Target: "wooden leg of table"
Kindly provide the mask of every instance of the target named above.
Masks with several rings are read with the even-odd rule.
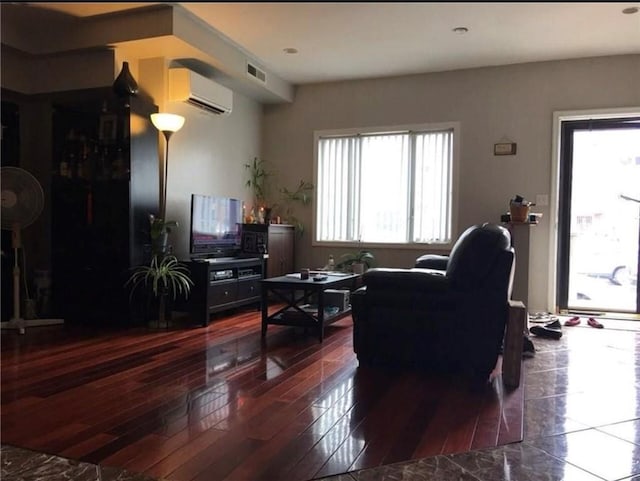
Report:
[[[509,314],[505,334],[503,358],[503,380],[506,386],[513,387],[518,387],[521,379],[521,370],[522,360],[523,342],[526,319],[526,309],[524,305],[521,301],[509,301]]]
[[[263,340],[266,336],[267,331],[268,315],[268,289],[263,286],[261,290],[261,307],[262,313],[261,336]]]
[[[322,344],[324,336],[324,292],[321,288],[318,292],[318,312],[317,316],[318,320],[319,340]]]

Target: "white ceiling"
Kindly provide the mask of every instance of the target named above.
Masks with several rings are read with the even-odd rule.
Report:
[[[233,3],[191,2],[179,4],[202,19],[281,78],[294,84],[430,72],[538,61],[640,53],[640,13],[622,14],[623,8],[640,7],[638,2],[606,3],[362,3]],[[38,4],[46,8],[54,8],[74,15],[85,16],[138,7],[149,3],[72,3]],[[453,33],[452,28],[465,26],[470,30],[464,35]],[[289,47],[297,48],[298,54],[285,54],[282,50]]]

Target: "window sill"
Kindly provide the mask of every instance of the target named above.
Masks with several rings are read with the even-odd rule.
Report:
[[[377,243],[349,242],[337,241],[333,242],[327,241],[312,241],[312,247],[342,247],[359,250],[363,249],[367,250],[382,249],[411,250],[418,251],[422,253],[426,250],[431,251],[449,251],[453,248],[453,243],[440,244],[420,243]]]

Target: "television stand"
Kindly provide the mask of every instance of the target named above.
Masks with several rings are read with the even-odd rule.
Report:
[[[231,256],[229,257],[214,257],[196,258],[192,259],[194,261],[199,262],[197,261],[202,261],[210,263],[222,263],[232,261],[239,259],[239,257]]]
[[[190,271],[190,276],[194,283],[190,295],[186,301],[184,306],[193,320],[199,322],[204,326],[208,325],[211,314],[246,305],[255,304],[258,309],[260,305],[260,282],[263,278],[264,260],[257,257],[226,257],[222,258],[203,258],[184,261]]]

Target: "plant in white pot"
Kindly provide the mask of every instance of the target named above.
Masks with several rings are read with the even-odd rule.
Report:
[[[372,252],[365,250],[361,250],[356,252],[343,254],[336,266],[337,269],[344,270],[349,270],[354,273],[361,274],[367,269],[373,267],[375,264],[375,257]]]

